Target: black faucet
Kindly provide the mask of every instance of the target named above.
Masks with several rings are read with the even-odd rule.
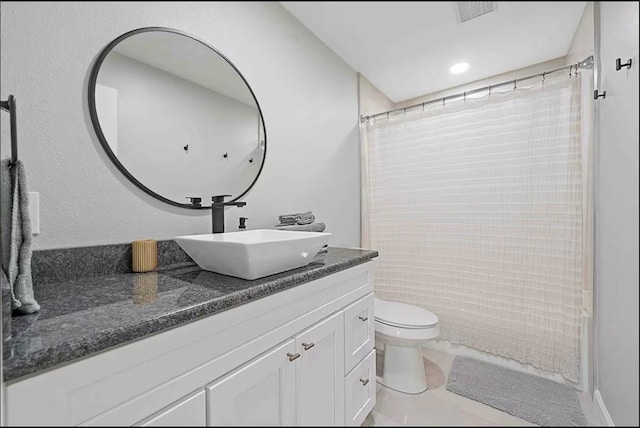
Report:
[[[224,217],[224,206],[234,206],[241,207],[246,206],[246,202],[224,202],[224,197],[229,197],[232,195],[218,195],[216,196],[212,196],[212,233],[224,233],[224,228],[225,224]]]

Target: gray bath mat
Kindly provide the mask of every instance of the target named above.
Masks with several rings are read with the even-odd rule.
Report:
[[[587,425],[586,419],[581,409],[576,392],[571,387],[547,379],[506,368],[471,358],[456,355],[452,365],[447,384],[447,390],[490,406],[530,422],[543,426],[582,426]]]

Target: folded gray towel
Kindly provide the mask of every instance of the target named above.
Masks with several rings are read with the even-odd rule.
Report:
[[[315,218],[314,215],[309,213],[309,215],[303,215],[299,216],[296,220],[296,224],[301,225],[311,224],[315,222]]]
[[[301,225],[310,224],[314,222],[315,218],[311,211],[308,211],[303,213],[285,214],[279,216],[279,220],[281,225],[292,225],[296,224]]]
[[[313,224],[299,225],[276,225],[275,227],[279,230],[299,231],[322,232],[325,230],[325,223],[311,223]]]
[[[294,219],[299,216],[305,216],[312,215],[312,211],[309,211],[301,213],[283,214],[279,216],[279,220],[281,221],[284,219],[290,218],[294,218]]]
[[[0,192],[0,227],[2,231],[2,268],[6,272],[12,292],[12,308],[23,313],[31,313],[39,311],[40,307],[34,297],[31,270],[31,258],[32,254],[31,241],[31,230],[28,212],[28,196],[24,166],[19,159],[11,168],[9,159],[3,159],[0,164],[1,183]]]

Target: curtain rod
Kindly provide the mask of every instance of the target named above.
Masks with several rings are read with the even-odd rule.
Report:
[[[544,82],[545,76],[554,73],[568,69],[570,76],[574,68],[577,72],[578,68],[593,68],[593,56],[589,56],[578,63],[547,71],[512,80],[507,81],[478,88],[460,93],[439,98],[410,106],[391,110],[371,115],[363,116],[359,117],[362,123],[370,119],[374,119],[381,116],[388,116],[392,113],[404,111],[406,114],[406,110],[439,102],[446,103],[446,99],[462,97],[466,98],[467,94],[488,90],[490,95],[492,88],[502,86],[510,83],[514,85],[514,89],[517,88],[517,82],[530,79],[541,76]]]

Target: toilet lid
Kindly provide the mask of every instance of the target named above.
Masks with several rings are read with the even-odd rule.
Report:
[[[400,327],[427,328],[436,325],[439,321],[437,316],[431,312],[423,308],[408,304],[380,299],[375,297],[375,318],[380,321],[386,324]]]

